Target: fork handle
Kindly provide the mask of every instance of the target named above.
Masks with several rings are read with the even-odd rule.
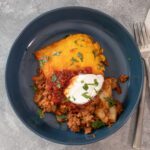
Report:
[[[149,92],[150,90],[150,68],[149,57],[148,57],[143,60],[145,60],[146,70],[146,71],[148,82]]]
[[[137,120],[135,134],[133,144],[133,148],[136,149],[141,149],[142,133],[143,127],[143,123],[144,107],[145,102],[146,86],[146,80],[147,80],[145,71],[146,65],[145,67],[146,63],[144,63],[144,80],[143,87],[142,96],[138,106],[138,109]]]

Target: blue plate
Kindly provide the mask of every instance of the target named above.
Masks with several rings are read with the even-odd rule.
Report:
[[[6,86],[9,99],[16,113],[23,122],[28,127],[37,134],[47,139],[57,143],[75,145],[86,144],[98,141],[107,137],[117,131],[128,119],[138,102],[141,93],[143,82],[143,70],[142,63],[139,51],[133,40],[125,28],[111,17],[101,12],[89,8],[79,7],[68,7],[53,10],[40,16],[31,22],[22,32],[16,40],[11,49],[6,68]],[[73,133],[67,128],[66,124],[58,124],[53,114],[48,113],[44,119],[40,119],[37,113],[37,107],[33,101],[33,92],[31,87],[32,83],[32,78],[36,73],[38,65],[33,55],[33,52],[42,47],[62,38],[67,35],[73,33],[85,33],[91,35],[96,41],[100,42],[105,54],[108,59],[110,65],[105,72],[106,76],[112,76],[117,77],[121,74],[127,74],[130,78],[128,82],[122,85],[123,94],[119,95],[115,94],[114,96],[123,102],[124,110],[116,123],[110,128],[105,127],[94,131],[92,134],[86,135],[82,133]]]

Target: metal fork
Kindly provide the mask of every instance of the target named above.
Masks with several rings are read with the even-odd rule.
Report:
[[[144,23],[135,23],[134,25],[133,23],[134,36],[136,41],[138,45],[143,59],[144,69],[144,82],[142,95],[138,108],[137,124],[136,125],[135,135],[133,143],[133,148],[138,149],[142,148],[141,147],[142,136],[143,122],[144,109],[145,99],[145,95],[147,80],[148,82],[148,86],[150,91],[150,66],[149,62],[150,52],[150,38],[148,33],[146,29],[146,27]]]
[[[150,66],[149,62],[150,54],[150,37],[149,33],[148,33],[146,28],[145,23],[135,23],[134,25],[133,23],[134,35],[135,39],[139,47],[140,51],[145,63],[146,67],[146,71],[148,79],[148,85],[150,89]]]

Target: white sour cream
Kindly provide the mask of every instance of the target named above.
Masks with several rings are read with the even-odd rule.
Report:
[[[64,91],[65,96],[72,102],[76,104],[84,104],[88,102],[94,97],[97,95],[97,91],[98,93],[101,89],[104,81],[104,77],[102,75],[86,74],[81,74],[79,75],[78,75],[74,77],[70,80],[70,84],[69,85]]]

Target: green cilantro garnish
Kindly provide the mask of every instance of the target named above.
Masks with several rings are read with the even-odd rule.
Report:
[[[71,60],[72,64],[76,63],[74,62],[79,62],[76,58],[72,57]]]
[[[40,67],[43,67],[44,63],[44,61],[43,60],[39,60]]]
[[[95,86],[98,86],[98,83],[97,79],[94,79],[94,82]]]
[[[87,99],[90,99],[92,97],[88,95],[87,96],[88,92],[86,92],[81,95]]]
[[[54,73],[51,78],[51,81],[54,82],[57,80],[57,77]]]
[[[45,116],[44,112],[40,109],[39,108],[37,112],[40,118],[44,118]]]
[[[83,85],[83,89],[86,90],[88,90],[89,86],[88,88],[89,85],[94,86],[98,86],[98,82],[97,79],[94,79],[94,83],[86,83]],[[95,89],[94,87],[94,89],[96,92],[97,94],[97,91]]]
[[[82,63],[83,61],[83,54],[80,52],[78,52],[77,55],[81,61]]]
[[[56,115],[56,119],[61,122],[62,121],[68,120],[67,119],[67,115]]]
[[[75,102],[76,100],[76,99],[73,95],[72,97]]]
[[[37,91],[37,87],[35,85],[31,85],[31,87],[35,93]]]
[[[108,102],[110,108],[111,107],[115,105],[116,105],[117,101],[116,103],[116,99],[115,101],[112,97],[107,97],[105,98]]]
[[[60,81],[59,83],[58,81],[56,86],[59,88],[61,88],[61,86]]]
[[[54,56],[61,56],[59,55],[63,52],[62,51],[59,51],[55,52],[51,55]]]
[[[49,62],[47,61],[51,58],[48,56],[43,56],[39,61],[40,67],[44,67],[42,66],[47,62]]]
[[[70,101],[70,97],[71,96],[67,97],[63,100],[67,102]]]
[[[103,121],[97,120],[93,122],[92,122],[91,126],[96,129],[101,127],[105,126],[105,123],[101,122]]]
[[[75,44],[81,47],[84,47],[82,46],[84,45],[80,44],[82,40],[84,42],[86,40],[82,39],[78,39],[74,41]]]
[[[83,89],[87,91],[88,90],[88,86],[89,85],[85,84],[83,85]]]
[[[97,79],[94,79],[94,83],[87,83],[87,85],[89,85],[98,86],[98,82]]]
[[[51,78],[51,82],[56,82],[56,86],[59,88],[61,88],[61,83],[59,82],[57,77],[56,74],[53,74]]]
[[[94,91],[96,92],[97,95],[98,93],[98,92],[94,87]]]

